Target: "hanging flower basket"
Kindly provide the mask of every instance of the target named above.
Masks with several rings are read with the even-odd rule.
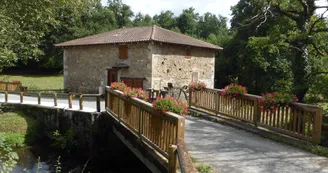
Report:
[[[155,110],[156,111],[160,113],[163,112],[167,112],[167,111],[175,113],[181,115],[186,115],[187,113],[187,105],[179,101],[172,97],[169,97],[169,96],[165,98],[159,98],[159,97],[153,102],[153,106]]]
[[[247,90],[244,86],[236,84],[237,83],[232,83],[228,85],[222,89],[221,95],[224,96],[231,97],[233,101],[234,99],[235,101],[236,97],[237,97],[244,94],[247,94]]]
[[[206,88],[206,84],[203,82],[199,82],[201,81],[197,82],[191,82],[188,86],[189,90],[193,91],[192,92],[204,90]]]
[[[111,82],[110,88],[114,90],[118,90],[124,92],[124,91],[127,87],[127,85],[126,85],[122,82],[113,82],[112,84]]]
[[[274,93],[270,93],[262,94],[263,98],[259,99],[260,103],[261,111],[264,112],[268,111],[273,112],[274,112],[280,107],[289,107],[290,103],[294,102],[298,102],[298,100],[296,96],[294,94],[284,93],[272,92]]]

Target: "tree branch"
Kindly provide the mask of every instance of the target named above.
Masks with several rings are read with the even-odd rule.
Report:
[[[277,9],[278,13],[279,13],[297,22],[299,20],[299,16],[296,16],[289,13],[285,11],[281,10],[280,6],[278,5],[273,6]]]
[[[310,43],[315,49],[318,54],[322,56],[325,56],[320,50],[315,43],[311,41]]]
[[[321,14],[320,18],[319,18],[315,21],[313,23],[310,29],[309,34],[310,35],[312,33],[315,26],[318,22],[324,19],[324,15],[328,10],[328,9],[326,10]]]
[[[315,6],[315,9],[326,8],[328,8],[328,6]]]

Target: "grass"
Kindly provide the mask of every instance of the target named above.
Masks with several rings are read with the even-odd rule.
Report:
[[[206,164],[202,163],[196,163],[198,162],[197,159],[191,156],[192,163],[193,162],[196,166],[196,168],[199,173],[211,173],[213,171],[212,167]]]
[[[23,86],[27,86],[29,90],[30,89],[63,89],[63,84],[64,78],[63,80],[63,75],[53,75],[49,76],[41,75],[31,75],[27,76],[21,75],[0,75],[0,80],[6,81],[10,81],[17,80],[21,81]]]
[[[10,145],[16,147],[23,146],[32,142],[33,142],[34,138],[36,134],[37,120],[34,119],[26,116],[24,113],[20,112],[6,112],[4,113],[0,113],[0,138],[5,138],[6,142]]]

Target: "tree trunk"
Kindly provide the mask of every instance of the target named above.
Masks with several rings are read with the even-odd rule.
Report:
[[[294,61],[292,65],[292,69],[294,77],[293,85],[294,91],[294,92],[299,100],[300,102],[304,102],[304,98],[309,88],[309,84],[307,79],[306,78],[306,77],[310,72],[308,56],[307,49],[307,45],[303,42],[305,41],[298,41],[295,46],[296,47],[299,49],[295,54]]]

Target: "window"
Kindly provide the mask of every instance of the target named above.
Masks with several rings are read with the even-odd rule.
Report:
[[[122,45],[120,46],[119,47],[119,59],[125,60],[128,59],[128,46],[126,45]]]
[[[121,77],[121,79],[120,77],[121,81],[123,81],[127,86],[135,88],[143,88],[143,80],[144,82],[145,78],[131,78]]]
[[[190,48],[188,47],[186,50],[186,58],[189,59],[191,58]]]

